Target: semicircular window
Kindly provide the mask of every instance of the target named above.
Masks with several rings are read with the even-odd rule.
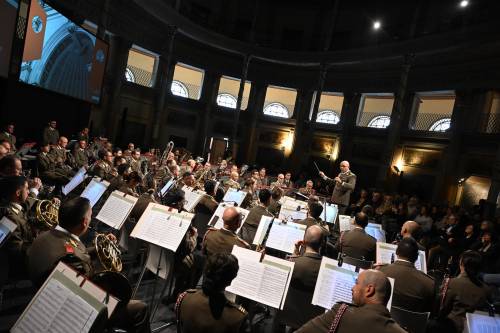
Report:
[[[223,93],[218,95],[216,101],[217,105],[228,108],[236,109],[237,99],[233,96],[229,94]]]
[[[432,124],[429,130],[430,131],[440,132],[444,132],[448,130],[450,128],[451,124],[451,118],[444,118],[442,119],[441,119]]]
[[[287,108],[282,104],[280,103],[274,102],[269,104],[264,108],[263,113],[267,115],[276,117],[287,118],[289,117],[289,113]]]
[[[125,70],[125,77],[126,81],[134,83],[136,82],[135,80],[135,76],[131,69],[127,67]]]
[[[388,127],[390,123],[390,118],[391,117],[382,115],[383,116],[376,116],[372,119],[370,121],[366,127],[377,128],[383,129]]]
[[[184,84],[178,81],[174,80],[171,84],[171,92],[173,95],[185,98],[187,98],[189,97],[188,90]]]
[[[324,111],[320,111],[317,115],[316,122],[330,124],[338,124],[340,120],[339,116],[338,115],[335,111],[331,110],[322,110]]]

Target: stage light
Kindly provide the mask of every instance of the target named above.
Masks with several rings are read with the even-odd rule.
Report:
[[[381,25],[381,22],[379,21],[375,21],[373,24],[373,29],[376,30],[380,29]]]
[[[464,8],[468,6],[469,5],[469,1],[467,0],[464,0],[460,1],[460,7]]]

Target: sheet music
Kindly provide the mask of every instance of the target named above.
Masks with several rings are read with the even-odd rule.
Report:
[[[173,266],[174,259],[173,252],[166,250],[161,251],[161,247],[149,243],[149,251],[146,263],[146,268],[156,275],[158,272],[158,276],[165,280],[166,280],[170,271]],[[160,268],[158,271],[158,269],[158,263]],[[161,261],[160,258],[160,253],[161,255]]]
[[[75,175],[66,185],[62,187],[62,192],[65,196],[66,195],[83,182],[88,176],[86,173],[86,169],[83,167],[79,169]]]
[[[87,186],[80,196],[89,199],[92,208],[96,203],[97,203],[109,185],[109,182],[103,180],[102,182],[100,178],[94,177],[91,181]]]
[[[466,313],[466,331],[469,333],[500,333],[500,317],[497,315],[494,317],[489,316],[488,313],[480,311],[476,311],[473,313]]]
[[[16,333],[47,332],[88,332],[91,328],[99,312],[105,308],[105,305],[99,302],[73,282],[61,272],[54,271],[25,310],[10,332]]]
[[[171,189],[175,182],[175,179],[173,178],[171,178],[163,187],[160,191],[160,193],[162,197]]]
[[[245,297],[266,305],[279,309],[283,308],[284,303],[293,271],[294,263],[289,261],[273,257],[266,255],[263,260],[259,263],[260,253],[243,248],[237,249],[235,245],[232,252],[238,259],[239,267],[238,275],[226,289],[226,291]]]
[[[227,192],[225,194],[223,198],[223,202],[229,202],[233,201],[237,203],[238,206],[240,206],[245,198],[247,193],[243,191],[237,190],[233,188],[229,188]]]
[[[127,217],[136,203],[138,199],[130,195],[124,195],[124,193],[119,191],[113,191],[106,201],[96,217],[97,219],[110,226],[118,230],[121,228]]]
[[[325,205],[321,202],[320,202],[323,207],[324,210],[321,215],[322,219],[327,223],[335,223],[338,213],[338,205],[334,204],[326,204],[326,208],[325,210]]]
[[[281,220],[273,218],[273,217],[266,216],[262,216],[253,241],[253,244],[257,245],[261,245],[264,239],[271,221],[276,220],[280,222],[281,222]]]
[[[282,223],[278,220],[275,219],[272,226],[266,243],[266,247],[272,248],[278,250],[289,253],[293,253],[294,251],[295,243],[298,241],[303,240],[306,227],[307,226],[291,222],[287,223]]]
[[[346,215],[338,215],[339,219],[339,228],[340,232],[351,230],[352,228],[353,222],[352,224],[353,219],[350,216]]]
[[[190,225],[193,215],[194,214],[186,213],[171,212],[168,207],[154,203],[150,203],[136,225],[131,234],[132,237],[138,238],[148,242],[175,252],[185,235]]]
[[[307,203],[303,201],[298,200],[288,197],[286,197],[281,206],[279,215],[278,216],[279,219],[289,222],[293,222],[295,220],[301,220],[307,218]]]
[[[202,197],[205,193],[201,191],[192,191],[189,187],[185,186],[182,188],[185,194],[184,199],[185,197],[184,209],[189,212],[192,212],[201,199]]]
[[[0,220],[0,248],[3,244],[3,243],[7,238],[17,227],[17,225],[5,216]]]
[[[368,223],[367,227],[365,228],[365,232],[374,238],[379,242],[381,242],[385,243],[386,241],[386,235],[384,230],[383,230],[381,225],[373,223]]]
[[[335,303],[342,301],[351,303],[352,299],[352,292],[351,290],[355,283],[357,277],[357,273],[344,267],[338,267],[338,262],[334,260],[323,256],[320,268],[311,304],[320,306],[326,309],[331,309]]]
[[[383,264],[391,264],[391,262],[396,260],[397,258],[396,252],[397,246],[396,244],[392,244],[377,242],[376,247],[376,263]],[[426,259],[425,251],[419,250],[419,255],[415,263],[415,267],[419,270],[427,274]]]
[[[221,229],[223,226],[223,222],[222,217],[224,212],[226,208],[230,207],[234,207],[234,203],[220,203],[212,216],[209,221],[208,224],[210,226],[217,229]],[[241,227],[245,222],[248,216],[249,212],[250,211],[239,207],[235,207],[240,213],[242,216],[242,221],[240,227],[236,232],[237,234],[241,228]]]

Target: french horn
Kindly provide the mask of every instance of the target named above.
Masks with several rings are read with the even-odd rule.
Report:
[[[43,224],[49,229],[54,229],[58,224],[58,217],[60,202],[53,200],[52,201],[48,200],[42,200],[36,199],[35,208],[35,216],[36,220]]]
[[[121,272],[122,268],[121,252],[117,244],[106,236],[105,234],[97,234],[94,240],[95,249],[98,256],[99,261],[104,269],[104,270],[108,271],[117,272]]]

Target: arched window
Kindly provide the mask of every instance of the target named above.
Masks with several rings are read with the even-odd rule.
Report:
[[[451,122],[451,118],[444,118],[442,119],[441,119],[432,124],[429,130],[430,131],[440,132],[444,132],[448,130],[450,128]]]
[[[218,95],[216,100],[217,104],[217,105],[225,107],[234,109],[236,108],[237,100],[234,96],[233,96],[229,94],[223,93]]]
[[[323,110],[325,111],[320,111],[317,115],[316,122],[322,123],[333,124],[337,124],[340,120],[340,119],[337,113],[332,110]]]
[[[126,81],[134,83],[136,82],[135,80],[135,76],[131,70],[127,67],[125,71],[125,77]]]
[[[287,108],[282,104],[280,103],[274,102],[269,104],[264,108],[263,113],[267,115],[278,117],[287,118],[289,117],[289,113]]]
[[[185,98],[187,98],[189,97],[188,90],[184,84],[178,81],[174,80],[171,84],[171,91],[173,95]]]
[[[382,128],[380,129],[386,128],[389,126],[390,122],[390,117],[388,116],[376,116],[368,123],[367,127],[378,128]]]

